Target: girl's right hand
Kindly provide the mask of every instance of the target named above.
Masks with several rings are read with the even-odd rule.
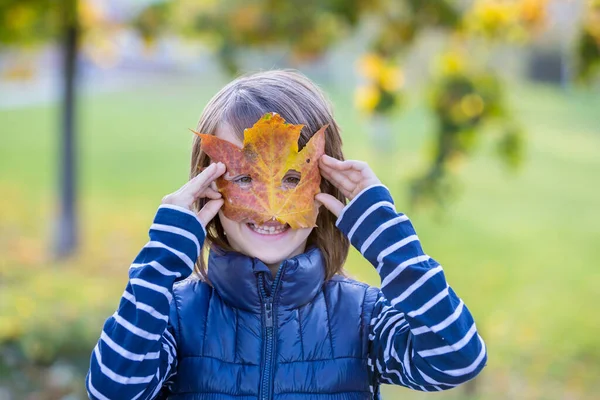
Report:
[[[220,193],[211,187],[213,181],[225,173],[226,169],[224,163],[219,162],[211,164],[199,174],[193,178],[175,192],[165,196],[162,200],[162,204],[168,204],[190,209],[196,200],[200,198],[208,198],[210,199],[197,214],[198,218],[205,227],[218,212],[224,202]]]

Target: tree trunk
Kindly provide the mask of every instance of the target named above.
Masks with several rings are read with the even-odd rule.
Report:
[[[62,42],[63,60],[63,82],[61,127],[62,131],[60,149],[60,207],[57,225],[57,230],[54,240],[54,253],[57,258],[63,258],[73,253],[78,243],[76,188],[75,119],[76,105],[76,83],[79,28],[77,18],[77,0],[63,0],[65,24],[63,30]]]

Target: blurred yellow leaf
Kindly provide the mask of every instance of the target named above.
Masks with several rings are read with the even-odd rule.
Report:
[[[357,87],[355,94],[355,103],[357,108],[365,112],[371,113],[376,107],[380,100],[381,96],[379,89],[373,85],[365,85]]]
[[[382,88],[387,91],[392,92],[396,91],[402,87],[404,83],[404,76],[402,72],[398,66],[387,66],[383,68],[380,78],[380,83]]]
[[[23,330],[21,325],[20,325],[18,317],[0,315],[0,342],[18,338],[22,333]]]
[[[522,0],[520,3],[520,17],[521,21],[526,24],[528,28],[533,29],[538,29],[542,27],[545,23],[547,18],[547,0]]]
[[[441,56],[440,60],[438,64],[442,75],[452,75],[457,74],[465,70],[465,62],[463,56],[459,52],[455,51],[450,51]]]
[[[367,53],[359,59],[358,68],[359,66],[359,71],[362,75],[371,80],[378,80],[384,68],[384,61],[382,57],[376,54],[372,53]]]
[[[25,4],[20,4],[8,9],[4,19],[3,23],[5,23],[9,29],[19,30],[28,28],[36,19],[35,13],[35,9],[32,8]]]
[[[80,1],[78,7],[78,11],[79,21],[82,26],[86,28],[96,26],[103,23],[106,23],[107,18],[106,15],[106,11],[103,7],[102,2]]]
[[[479,116],[483,112],[484,108],[484,102],[480,95],[476,93],[472,93],[465,96],[461,99],[460,106],[462,111],[467,117],[472,118]]]
[[[448,158],[446,162],[446,166],[454,173],[457,173],[464,165],[466,161],[465,156],[463,153],[457,151],[452,153]]]
[[[452,105],[450,109],[450,116],[453,122],[458,125],[461,125],[469,119],[468,117],[463,110],[460,102],[457,102]]]
[[[247,3],[242,6],[235,8],[231,17],[231,22],[235,29],[242,32],[252,32],[257,30],[263,15],[263,11],[258,4]]]

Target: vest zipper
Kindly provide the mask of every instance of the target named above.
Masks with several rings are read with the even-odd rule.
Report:
[[[260,400],[270,400],[272,396],[271,390],[272,386],[273,360],[275,353],[275,339],[275,326],[274,321],[275,309],[273,300],[278,287],[283,266],[281,265],[272,284],[270,296],[267,296],[264,283],[264,272],[259,277],[259,285],[261,297],[263,301],[263,309],[265,325],[265,334],[263,344],[264,370],[263,368],[260,392]]]

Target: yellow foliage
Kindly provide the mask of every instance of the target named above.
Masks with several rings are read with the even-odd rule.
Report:
[[[389,65],[384,67],[380,76],[380,83],[382,88],[387,91],[392,92],[399,90],[403,86],[404,82],[404,76],[401,70],[398,66],[393,65]]]
[[[498,36],[519,42],[524,41],[530,34],[544,26],[547,19],[547,6],[548,0],[477,0],[465,18],[468,29],[474,32],[478,32],[490,37],[494,37]]]
[[[600,0],[590,0],[588,9],[586,13],[585,21],[586,29],[596,40],[600,47]]]
[[[480,95],[475,93],[471,93],[463,97],[460,102],[460,107],[463,113],[469,118],[473,118],[481,115],[484,109],[484,102]]]
[[[514,2],[501,1],[497,0],[481,0],[476,2],[473,10],[473,14],[476,20],[484,31],[488,31],[495,32],[505,27],[516,19],[518,10]]]
[[[251,32],[256,30],[261,21],[264,12],[258,4],[247,3],[243,6],[235,9],[231,17],[231,22],[237,31],[246,32]]]
[[[106,22],[106,10],[102,8],[102,3],[99,2],[83,1],[79,3],[78,10],[78,14],[79,20],[82,26],[88,28]]]
[[[399,66],[385,59],[380,55],[372,53],[368,53],[360,58],[358,64],[358,69],[360,73],[370,81],[381,86],[385,91],[393,92],[401,88],[404,82],[404,76]]]
[[[18,338],[22,333],[23,330],[19,322],[19,319],[17,318],[6,316],[0,316],[0,342]]]
[[[361,74],[367,78],[371,80],[378,80],[381,75],[384,68],[384,61],[382,57],[376,54],[372,53],[367,53],[359,59],[358,67]]]
[[[22,5],[17,5],[11,8],[9,7],[4,19],[3,23],[7,25],[7,27],[17,30],[26,29],[34,22],[36,18],[34,9],[25,4],[20,4]]]
[[[400,67],[391,60],[386,59],[380,55],[372,53],[368,53],[361,57],[358,62],[358,69],[361,75],[367,79],[368,83],[363,86],[358,88],[355,95],[355,103],[359,109],[369,112],[373,111],[380,101],[382,90],[391,93],[398,91],[404,85],[404,76]]]
[[[547,0],[522,0],[520,3],[520,19],[531,28],[538,28],[542,26],[545,22],[547,18]]]
[[[460,102],[457,102],[450,107],[450,110],[449,115],[451,119],[455,124],[460,125],[461,125],[469,119],[469,118],[464,112]]]
[[[452,75],[457,74],[465,70],[465,61],[462,55],[458,52],[454,51],[450,51],[442,55],[438,64],[439,65],[441,74],[446,75]]]
[[[381,95],[377,87],[373,85],[365,85],[357,87],[355,94],[355,103],[357,108],[365,112],[372,112],[380,101]]]

